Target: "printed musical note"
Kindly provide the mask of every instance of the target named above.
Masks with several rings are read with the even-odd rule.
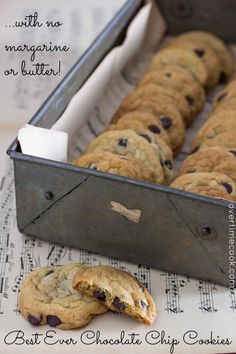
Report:
[[[218,290],[217,289],[215,285],[216,284],[210,283],[212,282],[204,281],[200,280],[198,284],[198,288],[200,295],[200,304],[199,308],[202,312],[203,313],[214,313],[218,311],[214,304],[214,299],[213,292]]]
[[[236,310],[236,288],[230,288],[230,295],[229,293],[230,301],[230,307],[234,313]]]
[[[61,259],[63,259],[66,253],[66,248],[64,245],[60,245],[53,243],[49,243],[48,249],[47,262],[47,266],[49,266],[60,265],[61,261]]]
[[[166,310],[168,314],[180,314],[184,312],[183,308],[180,303],[181,293],[181,287],[182,289],[185,285],[191,281],[187,278],[180,277],[180,276],[173,273],[167,272],[169,273],[162,273],[161,276],[164,277],[165,281],[165,288],[166,302],[166,306],[165,310]]]
[[[137,278],[145,287],[151,291],[151,281],[150,268],[143,266],[140,264],[139,263],[137,273],[134,273],[134,274]]]
[[[0,210],[0,315],[4,314],[4,300],[8,299],[8,293],[9,287],[8,285],[9,279],[8,275],[6,271],[12,257],[11,252],[11,246],[9,241],[10,237],[10,230],[12,219],[13,190],[14,186],[13,171],[12,165],[11,164],[6,173],[6,176],[2,178],[0,186],[0,195],[1,199]]]

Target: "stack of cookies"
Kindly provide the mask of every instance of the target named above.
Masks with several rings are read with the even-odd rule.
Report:
[[[37,326],[45,324],[62,329],[70,329],[83,327],[88,324],[95,315],[103,314],[109,310],[118,313],[123,313],[131,317],[144,324],[150,325],[154,322],[156,315],[156,308],[152,297],[146,288],[135,278],[127,272],[108,266],[101,266],[87,267],[77,263],[58,266],[53,266],[37,269],[30,273],[23,282],[20,292],[19,304],[19,308],[22,315],[31,325]]]
[[[196,135],[192,143],[193,153],[183,163],[178,173],[178,178],[173,182],[171,186],[192,192],[198,193],[233,201],[236,201],[236,80],[233,80],[221,91],[216,96],[213,100],[213,111]]]
[[[182,34],[170,42],[154,56],[146,73],[142,76],[134,90],[124,99],[112,119],[110,126],[89,145],[83,156],[77,159],[74,163],[80,166],[95,169],[145,181],[169,185],[173,179],[173,159],[182,149],[185,138],[185,129],[190,126],[194,119],[204,107],[206,92],[221,83],[225,83],[231,76],[234,68],[232,55],[229,50],[219,38],[207,32],[195,31]]]

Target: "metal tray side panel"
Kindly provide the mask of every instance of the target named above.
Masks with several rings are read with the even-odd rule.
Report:
[[[228,227],[227,208],[181,196],[129,183],[124,179],[120,181],[78,172],[30,161],[15,160],[17,211],[18,226],[21,232],[49,241],[52,241],[129,261],[175,272],[196,278],[208,279],[228,286],[227,269],[227,233]],[[129,220],[112,209],[111,201],[118,202],[130,210],[137,209],[142,213],[138,223]],[[202,227],[207,226],[211,228],[211,236],[208,238],[201,234]],[[45,194],[48,190],[53,196],[52,200],[45,200]]]
[[[163,15],[168,25],[168,32],[171,34],[176,35],[186,31],[195,30],[205,30],[214,33],[226,41],[231,42],[236,42],[235,22],[236,4],[235,0],[206,0],[202,1],[198,0],[155,0]]]

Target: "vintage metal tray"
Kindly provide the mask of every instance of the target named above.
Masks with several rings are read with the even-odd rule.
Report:
[[[8,153],[14,162],[17,215],[18,228],[24,234],[117,258],[205,280],[210,280],[228,286],[229,282],[228,272],[229,264],[228,256],[229,226],[229,202],[196,195],[156,184],[141,182],[126,178],[23,154],[16,139],[9,148]],[[143,4],[141,0],[130,0],[122,8],[62,81],[35,115],[29,124],[49,128],[56,122],[74,95],[109,51],[123,40],[128,24]],[[225,27],[216,26],[201,15],[202,1],[157,1],[166,16],[171,32],[176,27],[178,31],[191,29],[191,15],[199,28],[221,31],[226,39],[235,39],[231,33],[232,15],[227,18]],[[223,1],[205,1],[208,5],[208,17],[212,14],[220,19],[224,18],[221,8]],[[138,220],[133,221],[114,210],[114,205],[121,205],[129,211],[138,210]],[[228,1],[233,6],[236,10],[236,2]],[[190,8],[191,12],[186,11]]]

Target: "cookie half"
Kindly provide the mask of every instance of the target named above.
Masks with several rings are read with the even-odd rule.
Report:
[[[141,284],[129,273],[109,266],[97,266],[93,267],[82,269],[75,274],[73,281],[73,287],[82,293],[92,297],[112,311],[122,313],[132,317],[142,323],[150,325],[154,322],[156,315],[156,309],[154,301],[147,289]]]
[[[35,326],[47,324],[52,327],[56,327],[62,329],[70,329],[83,327],[88,324],[95,315],[101,314],[107,312],[107,308],[93,298],[80,293],[72,288],[72,280],[74,276],[81,268],[81,264],[69,264],[67,265],[47,267],[35,270],[28,275],[24,281],[20,290],[19,307],[22,316],[31,324]]]

